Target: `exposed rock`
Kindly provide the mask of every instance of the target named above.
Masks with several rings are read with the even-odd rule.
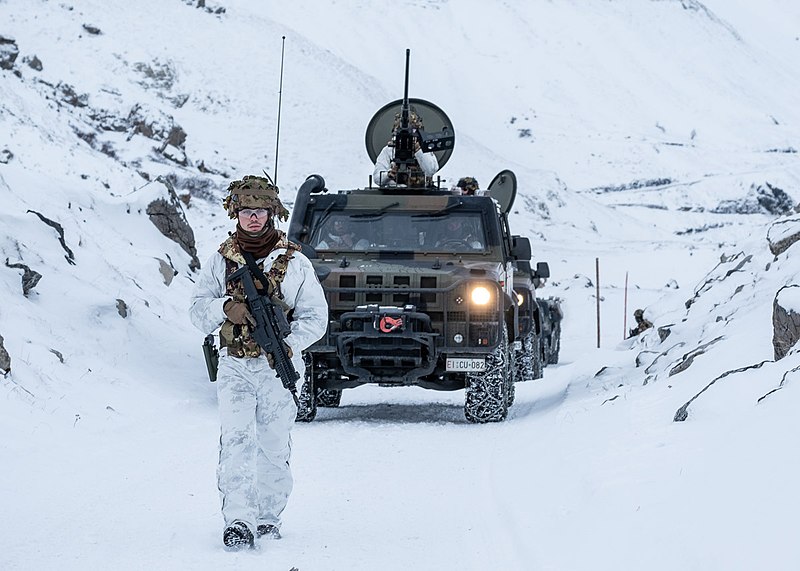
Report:
[[[167,137],[166,144],[168,145],[172,145],[183,150],[187,136],[187,135],[183,129],[178,125],[174,125],[171,129]]]
[[[160,258],[156,258],[159,263],[159,270],[162,276],[165,285],[168,286],[172,283],[174,277],[178,275],[178,273],[170,263],[168,263]]]
[[[10,264],[8,258],[6,258],[5,265],[10,268],[21,269],[23,270],[22,281],[23,296],[27,297],[29,293],[38,283],[42,276],[42,275],[35,271],[30,269],[27,265],[20,263]]]
[[[0,334],[0,373],[5,375],[9,373],[11,369],[11,359],[9,354],[4,346],[4,338]]]
[[[61,82],[55,86],[56,91],[60,93],[60,100],[74,107],[84,108],[88,106],[88,94],[78,94],[73,86]]]
[[[729,214],[765,214],[782,215],[793,211],[794,202],[785,191],[765,181],[765,185],[752,185],[744,198],[737,200],[724,200],[710,212]]]
[[[117,299],[116,307],[119,314],[122,318],[126,318],[128,315],[128,307],[124,300],[120,299]]]
[[[776,256],[784,252],[796,242],[800,239],[800,216],[796,215],[781,219],[772,224],[768,230],[767,234],[767,238],[770,250]]]
[[[695,293],[693,297],[685,302],[686,309],[689,309],[700,296],[711,288],[715,283],[723,281],[735,273],[741,271],[746,264],[750,263],[752,259],[752,255],[745,255],[743,251],[731,256],[722,255],[720,259],[720,263],[708,274],[701,285],[695,289]],[[738,262],[735,266],[722,273],[726,265],[734,262]]]
[[[14,66],[14,64],[19,54],[19,50],[15,40],[0,35],[0,69],[11,70]]]
[[[635,190],[647,188],[660,187],[673,184],[674,180],[667,178],[655,178],[653,179],[641,179],[635,180],[629,183],[625,183],[617,185],[613,185],[597,187],[592,188],[591,191],[597,194],[602,194],[612,192],[620,192],[630,190]]]
[[[638,368],[644,366],[651,363],[658,357],[659,353],[655,351],[645,350],[638,353],[635,359],[635,366]]]
[[[743,372],[749,370],[761,368],[766,363],[771,361],[766,360],[759,363],[727,371],[718,376],[714,379],[698,393],[677,410],[673,418],[673,422],[684,422],[688,417],[688,412],[689,406],[719,380],[733,374]]]
[[[162,142],[158,152],[162,152],[169,144],[183,150],[187,136],[184,130],[175,122],[173,117],[159,110],[137,104],[131,110],[126,120],[132,136],[138,134]]]
[[[32,213],[38,216],[40,220],[57,231],[59,237],[59,241],[66,254],[65,258],[71,265],[75,265],[74,256],[70,248],[66,245],[63,228],[60,224],[49,219],[38,212],[27,209],[27,213]]]
[[[704,354],[709,347],[723,339],[724,337],[720,336],[709,342],[699,346],[682,356],[681,361],[669,371],[669,377],[684,371],[690,367],[693,362],[695,357]]]
[[[36,71],[43,71],[43,65],[40,59],[35,55],[31,56],[26,56],[22,58],[23,63],[27,63],[28,66]]]
[[[65,361],[63,355],[60,351],[52,348],[48,350],[57,357],[62,365]]]
[[[217,192],[219,184],[212,179],[207,177],[191,176],[184,177],[175,173],[171,173],[163,177],[171,183],[176,191],[181,191],[185,194],[187,193],[193,197],[215,202],[219,199]],[[204,172],[204,171],[198,167],[199,171]]]
[[[160,150],[162,156],[171,161],[183,166],[188,166],[188,160],[184,151],[181,149],[171,145],[164,145]]]
[[[191,256],[190,269],[195,270],[200,268],[200,263],[197,257],[194,234],[183,212],[180,201],[171,182],[164,178],[158,177],[158,181],[163,183],[169,191],[169,201],[162,198],[156,199],[148,205],[146,211],[151,221],[159,230],[164,235],[177,243]]]
[[[87,24],[83,24],[82,27],[86,32],[92,35],[101,35],[102,31],[98,28],[92,25]]]
[[[14,156],[12,152],[8,149],[7,148],[0,151],[0,164],[8,164]]]
[[[789,285],[780,289],[775,296],[773,304],[773,344],[775,360],[779,360],[786,356],[800,338],[800,285]]]
[[[147,89],[152,89],[161,92],[169,92],[174,85],[177,77],[177,73],[171,61],[163,62],[159,60],[155,60],[151,63],[139,62],[133,64],[133,69],[141,74],[143,79],[137,83]]]

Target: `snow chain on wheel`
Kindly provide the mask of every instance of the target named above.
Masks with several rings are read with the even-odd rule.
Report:
[[[303,383],[298,395],[298,408],[296,418],[296,422],[310,422],[314,420],[317,410],[317,405],[314,396],[315,389],[314,386],[314,372],[313,359],[310,353],[304,354],[305,374]]]
[[[499,422],[506,419],[508,411],[508,380],[512,373],[510,366],[509,351],[507,333],[504,327],[499,346],[486,356],[486,370],[480,373],[468,373],[465,391],[465,401],[464,410],[466,419],[470,422],[477,423]]]
[[[534,348],[534,341],[536,341],[534,332],[529,332],[521,341],[522,345],[522,349],[516,352],[515,365],[516,370],[515,377],[516,382],[530,381],[541,378],[541,359],[538,359],[538,374],[536,369],[537,361],[537,353]]]
[[[507,407],[511,407],[513,405],[515,398],[515,382],[524,380],[522,376],[517,376],[516,352],[511,347],[508,352],[509,362],[509,374],[507,375],[506,388],[506,395]]]
[[[316,394],[316,403],[318,407],[334,408],[339,406],[340,404],[342,393],[342,389],[317,389]]]
[[[552,345],[548,357],[547,364],[557,364],[559,359],[560,343],[561,332],[560,329],[560,324],[553,328],[552,339]]]
[[[527,339],[526,337],[527,346],[531,359],[531,371],[532,377],[535,381],[544,377],[544,363],[540,349],[539,350],[540,344],[539,339],[532,331]]]

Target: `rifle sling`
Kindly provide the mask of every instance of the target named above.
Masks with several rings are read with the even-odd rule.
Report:
[[[258,266],[252,253],[242,251],[241,253],[244,258],[251,273],[262,285],[264,287],[257,290],[260,296],[268,295],[267,289],[265,289],[269,283],[263,271]]]

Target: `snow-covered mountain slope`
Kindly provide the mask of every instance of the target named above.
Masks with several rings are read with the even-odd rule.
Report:
[[[800,6],[790,1],[657,0],[489,2],[444,0],[261,3],[239,0],[147,0],[131,3],[0,0],[0,63],[0,94],[0,331],[12,370],[0,379],[0,494],[5,516],[0,524],[0,565],[3,569],[88,568],[463,569],[798,568],[800,553],[789,534],[798,505],[794,485],[800,475],[790,436],[798,432],[797,352],[771,363],[772,300],[780,287],[798,282],[796,245],[774,259],[764,240],[771,222],[800,198],[799,136],[800,48],[796,27]],[[462,393],[366,388],[345,392],[343,406],[294,431],[296,489],[285,517],[284,540],[256,555],[222,553],[214,475],[217,434],[214,387],[206,381],[198,334],[185,315],[194,274],[192,253],[160,233],[147,210],[154,201],[173,206],[192,225],[201,264],[231,228],[218,202],[229,179],[274,169],[281,37],[287,36],[278,180],[287,203],[308,174],[321,173],[332,189],[364,185],[372,168],[363,146],[364,129],[375,110],[402,95],[404,48],[411,47],[411,96],[429,99],[449,113],[458,138],[452,159],[440,172],[448,184],[467,174],[487,184],[500,169],[514,169],[521,186],[511,219],[514,232],[532,237],[535,259],[549,261],[553,276],[541,293],[564,299],[563,359],[536,384],[521,384],[506,424],[472,427],[462,420]],[[672,333],[661,343],[654,332],[623,342],[626,300],[628,319],[636,306]],[[594,290],[596,257],[600,264],[601,349],[597,349]],[[686,369],[669,375],[692,353],[705,346]],[[755,369],[719,376],[767,360]]]

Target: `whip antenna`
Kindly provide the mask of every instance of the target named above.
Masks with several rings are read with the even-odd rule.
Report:
[[[282,97],[282,88],[284,64],[285,36],[282,36],[281,60],[280,73],[279,92],[278,113],[277,118],[276,141],[274,176],[274,182],[277,186],[278,178],[278,154],[279,150],[280,128],[281,109]]]

